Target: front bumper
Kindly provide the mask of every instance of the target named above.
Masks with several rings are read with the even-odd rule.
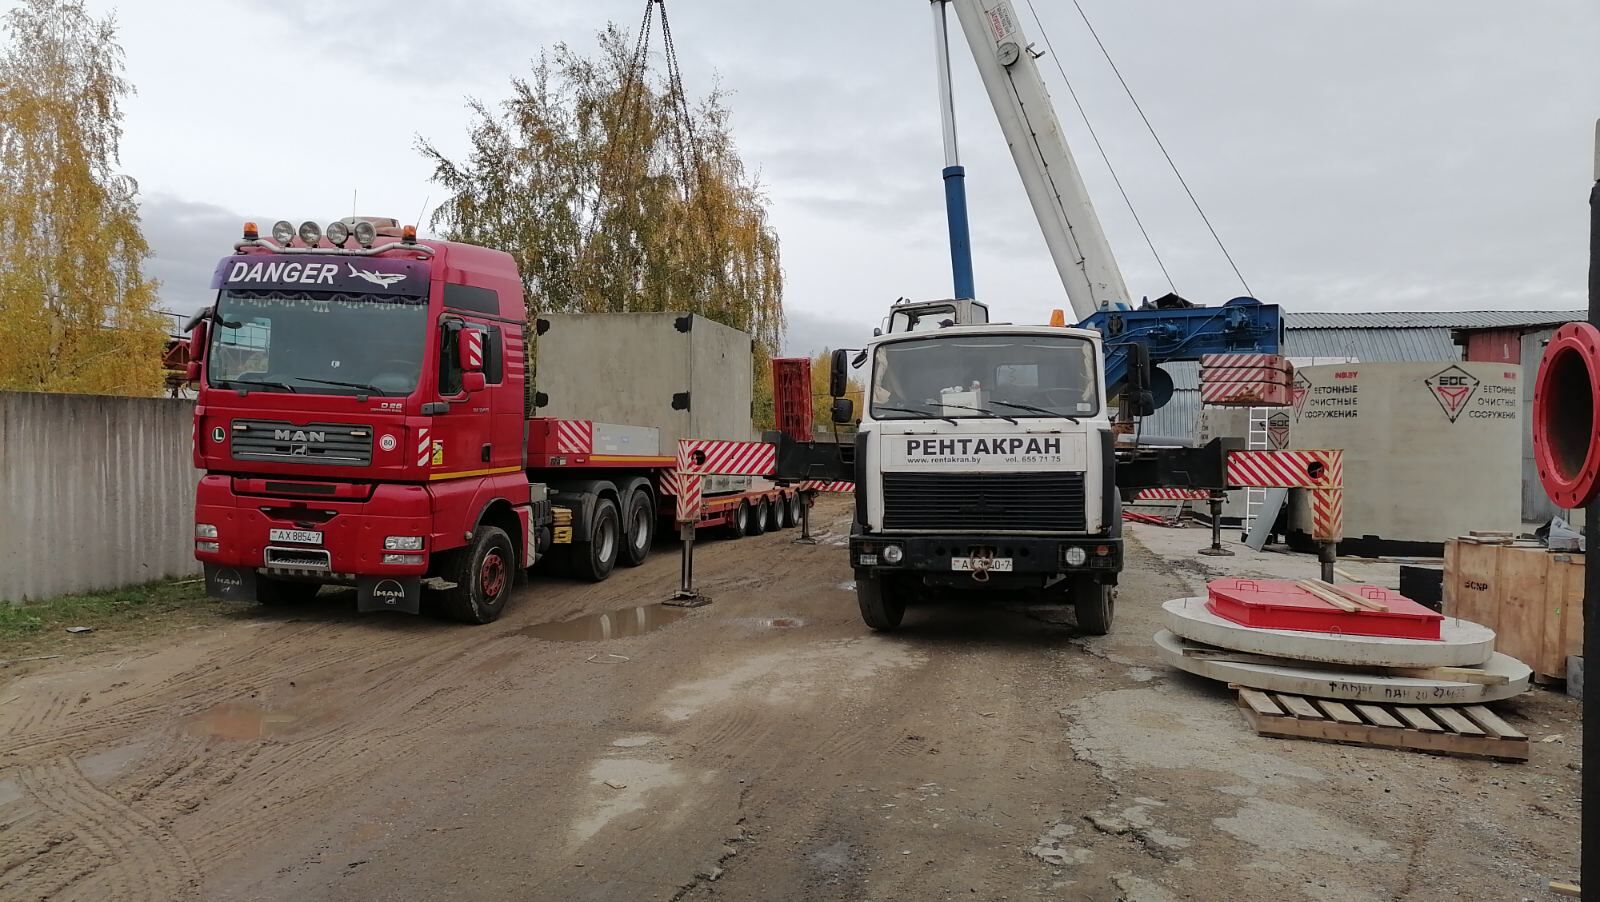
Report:
[[[1123,564],[1123,539],[1099,536],[1045,537],[981,535],[898,536],[876,534],[871,536],[851,536],[850,553],[852,565],[858,574],[881,575],[900,573],[923,575],[934,581],[958,584],[971,581],[971,572],[952,570],[952,558],[988,556],[1011,559],[1012,568],[1009,572],[992,574],[1005,582],[1041,585],[1058,576],[1081,573],[1094,574],[1114,584]],[[1085,555],[1085,563],[1075,566],[1066,561],[1069,548],[1081,548]],[[898,563],[889,564],[883,551],[890,546],[900,547],[903,557]]]

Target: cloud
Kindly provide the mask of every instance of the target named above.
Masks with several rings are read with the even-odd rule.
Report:
[[[885,304],[884,311],[844,317],[825,316],[802,311],[791,311],[788,315],[788,327],[784,336],[783,349],[784,356],[800,356],[813,357],[825,349],[858,348],[872,337],[872,329],[880,323],[889,305]]]
[[[154,256],[146,262],[145,274],[160,281],[159,296],[162,309],[186,315],[209,302],[209,283],[218,260],[232,253],[232,244],[240,238],[242,224],[248,217],[218,205],[188,200],[168,193],[152,193],[141,200],[140,211],[142,230]],[[270,228],[270,222],[261,222],[261,228]]]

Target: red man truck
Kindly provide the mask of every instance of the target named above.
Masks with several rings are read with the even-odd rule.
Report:
[[[324,585],[354,585],[361,611],[419,612],[426,593],[450,619],[483,624],[500,616],[517,576],[547,559],[584,579],[603,580],[617,564],[638,565],[648,555],[659,524],[671,521],[676,442],[671,417],[693,411],[695,393],[643,368],[652,361],[672,361],[673,336],[653,333],[644,321],[616,320],[620,344],[599,360],[594,349],[562,346],[564,364],[539,375],[539,393],[529,383],[533,333],[550,330],[546,319],[530,330],[515,260],[503,251],[418,237],[392,220],[352,218],[327,225],[276,223],[269,238],[246,222],[242,239],[214,272],[215,302],[191,320],[188,378],[199,386],[194,426],[194,462],[202,471],[195,508],[195,549],[211,597],[279,604],[310,598]],[[735,536],[794,525],[800,500],[792,490],[732,485],[708,500],[700,523]],[[603,367],[610,382],[595,402],[598,414],[616,408],[605,400],[667,391],[658,423],[608,424],[578,415],[579,390],[554,391],[567,403],[561,416],[534,416],[549,379],[579,388]],[[743,433],[697,437],[749,439],[749,338],[743,336],[743,361],[726,349],[716,355],[725,371],[745,374]],[[695,317],[659,313],[675,334],[738,332]],[[699,361],[703,383],[728,383]],[[618,393],[631,372],[635,391]],[[581,372],[564,361],[585,359]],[[561,329],[543,340],[561,342]]]

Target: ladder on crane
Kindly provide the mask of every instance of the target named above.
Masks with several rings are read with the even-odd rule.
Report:
[[[1241,526],[1241,541],[1248,539],[1253,531],[1256,521],[1263,517],[1276,518],[1277,510],[1267,510],[1268,489],[1251,487],[1245,489],[1245,511]],[[1270,408],[1252,406],[1248,411],[1247,434],[1247,449],[1252,450],[1271,450],[1269,427]]]

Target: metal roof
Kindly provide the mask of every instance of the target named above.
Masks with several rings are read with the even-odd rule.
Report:
[[[1450,328],[1389,327],[1385,328],[1302,328],[1291,323],[1286,332],[1282,353],[1289,357],[1349,357],[1361,362],[1407,362],[1460,360],[1460,348],[1453,342]]]
[[[1416,329],[1420,328],[1471,329],[1533,328],[1587,319],[1587,311],[1420,311],[1408,312],[1388,311],[1366,312],[1283,312],[1288,330],[1314,329]]]

